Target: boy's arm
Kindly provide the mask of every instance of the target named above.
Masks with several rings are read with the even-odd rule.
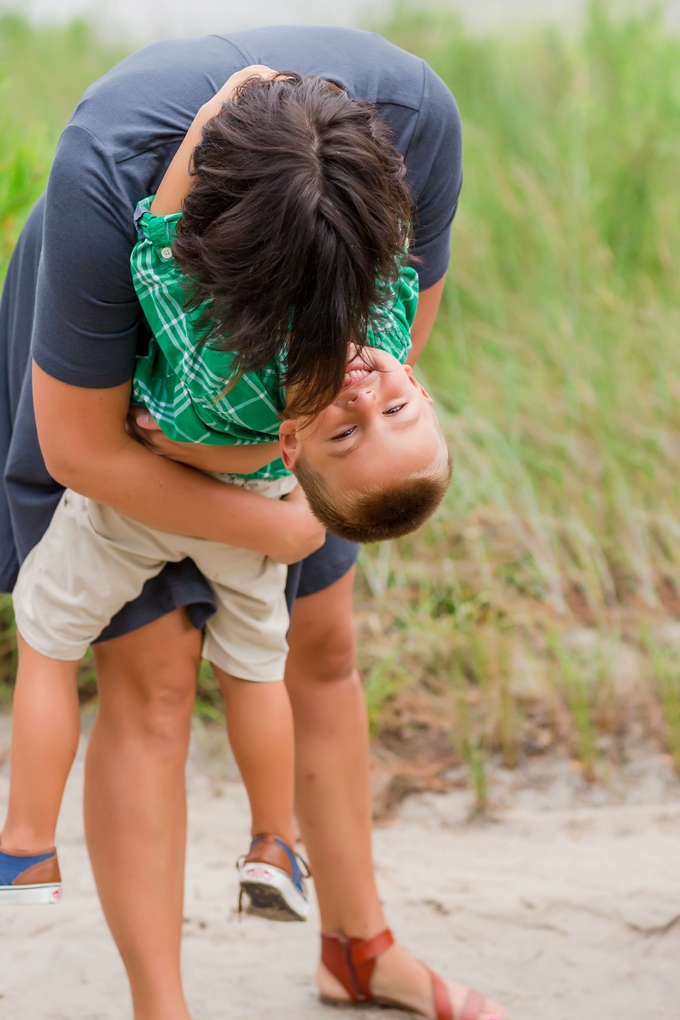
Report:
[[[259,77],[266,79],[274,76],[277,72],[264,65],[251,65],[232,75],[210,101],[200,108],[191,126],[168,168],[158,188],[150,209],[154,215],[162,216],[180,212],[183,201],[191,186],[190,168],[193,151],[200,142],[203,129],[206,123],[219,113],[223,105],[229,100],[236,88],[251,77]]]

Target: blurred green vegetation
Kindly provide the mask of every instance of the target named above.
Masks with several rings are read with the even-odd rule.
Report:
[[[120,47],[102,44],[89,24],[77,21],[67,27],[34,29],[19,16],[0,16],[0,272],[4,275],[6,264],[22,222],[36,199],[44,189],[55,145],[68,118],[86,87],[103,74],[126,54]]]
[[[511,768],[525,755],[558,748],[575,759],[588,781],[624,758],[631,741],[654,741],[680,771],[680,359],[678,302],[680,265],[680,38],[665,30],[660,10],[622,19],[595,0],[578,35],[544,27],[513,34],[475,36],[450,14],[413,14],[404,3],[381,31],[395,42],[423,56],[450,86],[460,106],[465,130],[465,186],[453,234],[453,254],[441,314],[421,368],[434,393],[457,461],[454,480],[444,511],[415,537],[361,553],[357,610],[362,665],[373,729],[392,762],[408,758],[432,773],[431,755],[466,765],[481,808],[487,798],[486,763],[492,753]],[[122,55],[80,22],[66,29],[30,29],[17,18],[0,19],[0,85],[4,123],[0,160],[0,218],[3,258],[7,257],[25,213],[44,183],[56,137],[83,88]],[[201,681],[203,715],[215,718],[222,710],[214,682],[206,671]],[[0,652],[11,666],[10,615],[4,606]]]
[[[376,702],[375,729],[388,727],[390,709],[415,723],[436,705],[477,785],[480,755],[494,749],[511,765],[520,753],[559,745],[577,761],[590,781],[612,760],[622,760],[631,739],[652,738],[678,765],[680,684],[680,364],[678,292],[680,281],[680,39],[665,27],[660,7],[632,17],[615,17],[616,6],[595,0],[577,37],[546,26],[516,35],[473,36],[454,17],[413,14],[402,4],[385,34],[425,58],[455,92],[465,127],[465,180],[442,311],[420,368],[438,400],[457,464],[450,496],[436,523],[396,549],[364,552],[370,596],[365,609],[384,636],[361,644],[364,669],[392,694]],[[425,697],[428,682],[439,694]]]
[[[62,130],[84,90],[126,54],[120,47],[103,44],[89,24],[77,21],[66,27],[32,28],[21,16],[0,16],[0,279],[4,277],[7,264],[24,219],[45,187],[55,146]],[[11,703],[11,682],[15,668],[14,628],[10,597],[0,595],[0,710]],[[93,697],[96,688],[90,655],[81,670],[81,690],[85,698]]]

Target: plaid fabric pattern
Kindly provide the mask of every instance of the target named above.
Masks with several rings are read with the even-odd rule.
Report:
[[[131,269],[134,286],[152,333],[148,353],[138,357],[133,382],[133,403],[145,406],[171,440],[218,445],[244,445],[276,441],[285,400],[285,362],[271,364],[256,372],[248,372],[235,379],[231,370],[233,354],[208,348],[197,339],[196,320],[199,312],[185,310],[186,293],[184,278],[171,252],[180,215],[155,216],[148,211],[154,196],[140,201],[135,216],[139,237],[131,256]],[[369,344],[387,351],[404,363],[410,350],[410,330],[415,317],[418,295],[417,275],[412,268],[404,267],[395,286],[392,304],[378,314],[368,336]],[[273,479],[289,474],[279,459],[247,477]]]

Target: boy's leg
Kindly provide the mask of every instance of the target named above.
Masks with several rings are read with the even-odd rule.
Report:
[[[9,853],[40,854],[53,848],[57,820],[66,781],[77,750],[80,730],[80,719],[76,680],[79,661],[62,661],[48,658],[31,648],[18,633],[19,663],[13,705],[13,727],[11,761],[11,779],[7,817],[0,841],[1,849]]]
[[[232,748],[251,803],[253,843],[239,867],[240,890],[248,896],[251,912],[281,920],[306,919],[309,909],[303,877],[294,849],[294,736],[291,707],[283,681],[287,651],[286,632],[290,621],[285,599],[286,568],[253,551],[203,542],[197,563],[211,581],[216,603],[216,613],[207,623],[203,654],[212,664],[224,695],[227,712],[227,726]]]
[[[266,833],[276,836],[292,847],[295,843],[295,831],[293,823],[294,799],[294,735],[290,701],[283,681],[259,682],[237,679],[213,664],[213,668],[222,690],[225,701],[228,733],[231,747],[249,797],[252,815],[252,837]]]
[[[253,818],[253,835],[268,833],[278,837],[290,846],[294,844],[293,810],[294,804],[294,735],[291,706],[283,680],[287,650],[286,634],[290,620],[284,596],[287,568],[253,551],[203,541],[196,550],[187,549],[211,583],[216,603],[216,612],[207,623],[203,654],[211,662],[225,699],[228,732],[233,752],[249,796]]]
[[[273,920],[286,921],[306,920],[309,912],[309,903],[300,861],[294,852],[295,832],[293,823],[294,771],[293,751],[294,741],[291,707],[283,681],[253,681],[238,679],[212,664],[224,694],[227,711],[227,727],[231,745],[249,797],[252,815],[252,842],[247,855],[239,861],[239,910],[246,894],[250,912]]]
[[[85,651],[119,608],[139,594],[146,579],[162,570],[164,549],[153,532],[67,489],[42,539],[23,562],[12,594],[19,649],[19,666],[14,701],[11,786],[7,823],[0,838],[3,851],[39,852],[53,847],[56,824],[66,779],[77,749],[79,733],[79,711],[76,681],[78,666]]]

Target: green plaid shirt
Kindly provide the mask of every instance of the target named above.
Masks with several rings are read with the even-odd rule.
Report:
[[[133,403],[145,406],[171,440],[218,445],[244,445],[270,442],[278,438],[280,415],[285,405],[285,363],[273,363],[260,370],[245,373],[231,386],[233,354],[209,348],[199,342],[194,324],[199,312],[185,310],[186,293],[182,275],[171,251],[180,214],[155,216],[148,211],[153,195],[139,203],[135,216],[140,239],[131,254],[131,270],[135,289],[152,333],[148,353],[138,357],[133,382]],[[410,332],[417,306],[418,282],[414,269],[403,267],[394,289],[394,300],[368,331],[368,344],[387,351],[404,363],[410,350]],[[247,477],[273,479],[288,474],[280,458]]]

